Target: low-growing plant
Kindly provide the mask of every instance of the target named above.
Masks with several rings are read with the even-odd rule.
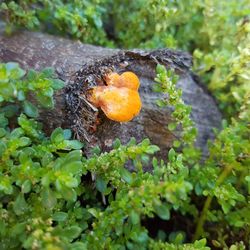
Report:
[[[9,34],[19,27],[24,27],[32,30],[37,29],[43,30],[49,33],[55,34],[59,34],[80,40],[87,43],[92,43],[104,45],[112,45],[112,42],[109,41],[104,30],[104,24],[107,12],[103,5],[107,4],[108,0],[97,0],[91,1],[81,0],[83,1],[75,0],[72,1],[58,0],[49,1],[51,0],[22,0],[18,1],[6,0],[0,6],[0,13],[2,12],[7,23],[6,30]]]
[[[118,139],[114,143],[111,152],[101,152],[99,148],[94,148],[89,159],[84,156],[84,147],[81,142],[71,139],[72,135],[69,129],[56,128],[49,137],[43,133],[41,124],[35,120],[38,113],[35,106],[28,101],[28,96],[33,93],[39,105],[47,107],[43,102],[44,98],[52,98],[51,92],[62,87],[62,82],[54,78],[53,70],[49,69],[39,72],[26,72],[14,63],[0,64],[0,86],[6,86],[1,89],[0,139],[0,249],[176,249],[210,249],[206,244],[233,249],[246,249],[249,233],[249,216],[246,197],[249,190],[249,145],[248,141],[249,129],[245,124],[246,107],[241,110],[241,119],[234,120],[231,125],[225,125],[223,131],[219,133],[215,142],[210,148],[210,157],[203,163],[196,162],[192,167],[188,161],[188,151],[176,153],[172,148],[168,154],[168,161],[152,159],[153,173],[144,172],[143,167],[159,148],[146,139],[139,143],[133,139],[126,145],[122,145]],[[191,121],[188,115],[190,111],[181,100],[181,92],[176,89],[174,73],[159,65],[157,69],[157,82],[154,90],[168,92],[168,102],[172,105],[174,110],[172,114],[177,124],[183,127],[183,147],[191,146],[194,140]],[[176,225],[173,230],[164,232],[159,229],[158,237],[154,237],[147,226],[147,221],[153,219]],[[135,166],[135,172],[129,172],[124,166],[129,161]],[[190,218],[195,223],[185,232],[182,223],[187,223]],[[175,112],[181,105],[182,116],[177,116]],[[186,243],[191,241],[193,236],[194,243]],[[237,242],[231,242],[232,237]]]
[[[248,249],[250,234],[249,200],[250,186],[250,152],[249,137],[250,98],[249,78],[250,11],[249,1],[223,0],[204,1],[162,0],[116,1],[103,0],[87,1],[67,1],[61,0],[51,1],[31,0],[15,1],[5,0],[0,6],[0,14],[6,22],[6,30],[9,34],[18,28],[36,29],[77,39],[88,43],[129,48],[158,48],[167,47],[184,49],[193,54],[195,72],[199,74],[217,100],[225,120],[221,131],[216,131],[216,140],[209,143],[209,158],[201,161],[199,149],[193,146],[196,130],[189,116],[192,108],[185,105],[181,98],[182,93],[175,85],[177,78],[173,72],[158,64],[153,90],[165,94],[166,98],[156,101],[160,107],[171,106],[173,122],[167,125],[169,130],[176,131],[178,136],[168,154],[166,161],[154,159],[154,153],[160,149],[146,140],[137,143],[133,138],[127,145],[121,145],[119,140],[114,141],[114,149],[107,153],[95,148],[88,159],[83,155],[84,149],[82,142],[72,139],[71,131],[58,128],[49,136],[44,134],[42,126],[37,120],[40,107],[53,108],[53,92],[63,87],[62,81],[56,79],[52,69],[46,69],[41,72],[30,71],[25,73],[16,63],[0,64],[0,198],[1,202],[0,217],[0,249],[210,249]],[[143,165],[151,163],[153,167],[152,173],[143,173]],[[128,161],[134,166],[135,172],[131,173],[124,166]],[[157,226],[156,233],[152,231],[152,224]],[[32,95],[36,101],[29,102]]]
[[[156,70],[157,74],[155,79],[156,83],[153,87],[153,91],[158,92],[165,94],[165,98],[160,99],[156,102],[159,107],[174,107],[174,110],[171,115],[174,121],[168,124],[168,129],[171,131],[177,130],[178,126],[181,126],[181,135],[179,140],[175,140],[173,144],[175,147],[179,147],[183,143],[186,147],[188,144],[189,148],[193,143],[196,137],[197,131],[192,120],[190,119],[191,107],[183,103],[182,96],[182,90],[176,88],[176,84],[178,80],[178,76],[171,69],[166,71],[165,66],[158,64]]]

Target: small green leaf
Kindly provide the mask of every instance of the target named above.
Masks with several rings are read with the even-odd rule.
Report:
[[[53,77],[55,73],[54,74],[54,69],[51,67],[46,67],[48,68],[44,68],[41,73],[42,73],[43,77],[48,78]]]
[[[20,101],[24,101],[26,98],[24,91],[20,90],[19,90],[17,94],[17,99]]]
[[[170,123],[168,124],[168,128],[170,131],[174,131],[176,128],[177,124],[175,123]]]
[[[23,194],[20,193],[17,197],[13,205],[13,209],[14,211],[17,215],[21,215],[25,213],[28,209],[28,205],[25,200]]]
[[[72,131],[69,129],[65,129],[63,130],[64,138],[65,140],[69,140],[72,136]]]
[[[0,174],[0,191],[3,191],[4,193],[9,195],[13,193],[13,188],[10,178],[7,176],[1,176]],[[1,144],[1,140],[0,143]],[[1,152],[0,153],[1,155]],[[1,148],[1,146],[0,147]],[[1,149],[0,150],[1,151]]]
[[[168,157],[169,161],[173,162],[175,160],[175,156],[176,154],[174,149],[172,148],[171,148],[168,153]]]
[[[130,214],[131,221],[133,225],[135,225],[139,223],[140,219],[140,217],[138,213],[136,213],[133,209]]]
[[[88,208],[88,212],[93,216],[96,218],[98,217],[98,211],[94,208],[90,208],[89,210]]]
[[[136,240],[136,241],[140,243],[144,243],[145,245],[145,241],[146,243],[149,237],[147,233],[148,232],[143,231],[145,232],[141,231],[143,232],[140,232]]]
[[[54,79],[52,82],[52,87],[54,90],[58,90],[63,88],[65,85],[63,81],[58,79]]]
[[[6,131],[4,128],[0,128],[0,138],[5,136],[7,132]]]
[[[34,118],[38,117],[38,110],[33,104],[28,101],[24,101],[23,104],[24,113],[30,117]]]
[[[87,250],[88,249],[87,244],[88,243],[78,242],[74,242],[71,246],[71,250]]]
[[[81,161],[82,153],[80,150],[74,150],[70,152],[66,155],[66,157],[64,163],[67,164],[65,163],[69,163],[77,161]]]
[[[206,246],[206,239],[204,238],[205,239],[198,240],[194,242],[194,247],[198,249]]]
[[[154,145],[149,145],[146,150],[146,153],[151,154],[153,154],[160,150],[160,148],[158,146]]]
[[[179,140],[174,140],[173,145],[175,148],[176,148],[180,147],[181,143]]]
[[[94,155],[99,155],[101,152],[101,150],[99,146],[97,146],[91,149],[91,153]]]
[[[19,106],[15,104],[8,104],[10,105],[5,105],[5,106],[1,108],[1,112],[2,110],[6,118],[11,118],[18,115],[19,110]]]
[[[43,94],[39,94],[37,95],[36,96],[36,97],[39,102],[43,107],[48,108],[53,108],[54,106],[54,102],[53,97],[49,96],[41,95]]]
[[[68,214],[64,212],[56,212],[52,217],[53,220],[56,221],[61,222],[66,220],[68,216]]]
[[[37,75],[37,72],[34,70],[32,69],[28,71],[27,76],[27,80],[31,82],[35,80]]]
[[[133,179],[131,174],[128,170],[123,167],[123,168],[120,169],[120,174],[123,180],[127,182],[128,184],[132,184],[131,183]]]
[[[1,10],[8,10],[8,7],[6,3],[2,3],[0,7]]]
[[[3,113],[0,113],[0,127],[4,127],[3,128],[7,126],[8,124],[8,120]]]
[[[20,138],[24,133],[24,132],[21,128],[17,128],[13,130],[10,135],[12,139],[13,138]],[[25,138],[27,138],[26,136]]]
[[[71,149],[76,149],[74,150],[81,149],[83,147],[83,143],[79,142],[81,141],[75,140],[70,140],[66,142],[68,148],[69,147]]]
[[[56,205],[57,201],[55,193],[49,188],[44,188],[41,193],[42,202],[45,207],[49,209],[51,209]]]
[[[118,149],[121,145],[121,143],[119,139],[117,138],[116,138],[113,143],[113,147],[114,149]]]
[[[42,165],[43,166],[47,166],[53,159],[53,154],[49,152],[48,152],[44,153],[44,154],[41,161]]]
[[[22,193],[29,193],[31,189],[31,181],[30,180],[26,180],[26,182],[25,180],[21,187],[22,191]]]
[[[50,137],[52,142],[57,143],[59,143],[63,141],[64,139],[64,132],[62,128],[56,128],[52,133]]]
[[[51,97],[52,99],[54,92],[52,88],[47,88],[47,89],[42,91],[43,95],[49,97]]]
[[[19,140],[19,145],[23,147],[29,145],[31,142],[30,138],[26,137],[21,137]]]
[[[154,206],[155,211],[158,216],[162,219],[165,220],[169,220],[170,218],[170,213],[169,209],[167,205],[163,203],[164,204],[158,204]]]
[[[133,137],[131,137],[128,143],[128,146],[131,146],[136,145],[136,139]]]
[[[161,65],[162,64],[157,64],[156,69],[157,74],[165,74],[166,70],[165,66]]]
[[[97,177],[96,182],[96,187],[99,192],[104,193],[107,187],[107,184],[101,177]]]
[[[10,63],[6,63],[6,67],[7,71],[8,72],[11,79],[19,79],[24,76],[26,72],[22,69],[19,67],[18,63],[8,62]]]
[[[171,232],[169,236],[169,242],[173,243],[177,245],[179,245],[183,243],[186,237],[186,236],[185,232],[181,231],[176,231],[178,232],[173,231],[175,232]]]
[[[74,162],[70,162],[62,167],[64,171],[67,171],[65,172],[70,173],[74,175],[79,174],[82,172],[83,167],[83,163],[80,161],[72,161]]]
[[[20,223],[19,223],[15,225],[11,228],[11,236],[14,237],[15,237],[23,233],[24,233],[26,225],[26,223],[24,222]]]
[[[61,179],[63,179],[63,183],[66,187],[73,188],[77,187],[79,183],[78,180],[71,175],[69,175],[65,177],[64,175],[64,178]]]
[[[80,227],[76,226],[73,226],[66,228],[63,233],[63,235],[69,239],[71,241],[79,236],[82,230]]]
[[[61,192],[60,192],[62,196],[65,200],[75,202],[77,198],[77,194],[75,190],[71,188],[63,187],[61,188]]]
[[[216,240],[212,240],[213,247],[214,246],[217,248],[221,248],[222,246],[220,242]]]

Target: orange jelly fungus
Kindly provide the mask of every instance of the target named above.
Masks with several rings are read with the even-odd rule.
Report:
[[[97,107],[100,107],[108,118],[115,121],[122,122],[127,122],[133,119],[137,115],[139,114],[141,107],[141,102],[140,97],[138,92],[139,84],[139,79],[134,73],[130,72],[124,72],[121,76],[116,73],[112,73],[107,76],[105,80],[106,80],[108,86],[98,86],[93,89],[93,93],[89,100]]]
[[[139,83],[139,78],[132,72],[123,72],[125,73],[121,74],[119,84],[120,82],[120,86],[129,88],[134,90],[138,90],[139,89],[140,81]]]
[[[118,84],[119,86],[120,75],[117,73],[113,72],[109,74],[105,77],[105,78],[107,85],[111,85],[116,86]]]
[[[137,90],[139,89],[139,85],[140,85],[139,79],[135,73],[127,71],[129,72],[125,72],[120,75],[116,73],[111,73],[106,76],[106,81],[107,85],[110,85],[118,87],[124,87],[138,91]]]

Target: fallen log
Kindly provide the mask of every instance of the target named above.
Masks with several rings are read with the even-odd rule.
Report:
[[[208,154],[206,145],[207,139],[213,139],[213,128],[220,128],[221,116],[214,100],[203,86],[199,82],[190,69],[192,63],[190,55],[184,52],[165,49],[150,51],[135,50],[129,51],[98,47],[45,34],[23,31],[10,36],[6,36],[0,32],[0,62],[17,62],[25,69],[41,70],[45,67],[54,67],[59,77],[66,82],[66,87],[55,94],[56,104],[54,110],[41,110],[40,117],[48,134],[56,127],[71,128],[77,138],[86,142],[86,154],[94,146],[99,145],[102,150],[110,150],[114,139],[119,138],[122,143],[127,143],[131,137],[135,137],[138,142],[147,137],[154,144],[158,145],[161,149],[160,156],[164,158],[176,135],[167,129],[167,125],[171,120],[171,108],[159,108],[154,102],[163,96],[152,91],[155,75],[155,68],[158,63],[164,64],[167,68],[172,68],[179,76],[177,86],[182,89],[184,102],[192,107],[191,117],[198,130],[196,145],[202,149],[204,155]],[[93,107],[84,98],[88,89],[102,80],[103,73],[111,69],[118,72],[133,71],[139,76],[141,84],[140,93],[143,105],[140,114],[130,122],[120,123],[107,119],[104,114]],[[96,126],[97,116],[101,123]]]

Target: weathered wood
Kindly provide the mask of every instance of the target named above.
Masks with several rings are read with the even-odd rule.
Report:
[[[191,58],[187,53],[165,49],[153,51],[143,51],[139,50],[127,51],[99,47],[44,34],[28,32],[21,32],[8,37],[0,33],[0,62],[16,61],[25,69],[33,68],[39,70],[45,67],[54,67],[60,78],[66,81],[67,87],[56,94],[56,106],[54,110],[41,112],[40,117],[48,132],[57,126],[72,128],[81,140],[88,140],[86,153],[94,145],[98,145],[105,150],[109,150],[114,138],[119,138],[124,144],[133,136],[140,142],[143,138],[149,138],[151,142],[160,146],[162,150],[160,154],[163,158],[171,145],[175,136],[166,127],[171,119],[170,115],[171,109],[159,109],[154,102],[163,96],[152,91],[153,80],[155,76],[155,67],[158,62],[174,69],[179,76],[178,86],[183,90],[183,98],[185,103],[192,106],[192,112],[191,116],[199,132],[196,143],[206,155],[206,141],[213,138],[213,127],[220,127],[221,116],[214,100],[204,88],[197,81],[190,70],[191,64]],[[100,81],[102,73],[109,68],[112,68],[119,72],[126,70],[134,71],[139,77],[141,82],[140,93],[142,98],[143,106],[141,113],[133,121],[126,123],[119,123],[108,120],[102,113],[96,114],[89,106],[82,97],[91,84],[95,85],[98,80]],[[95,132],[91,132],[90,128],[94,123],[96,115],[100,116],[101,123]]]

